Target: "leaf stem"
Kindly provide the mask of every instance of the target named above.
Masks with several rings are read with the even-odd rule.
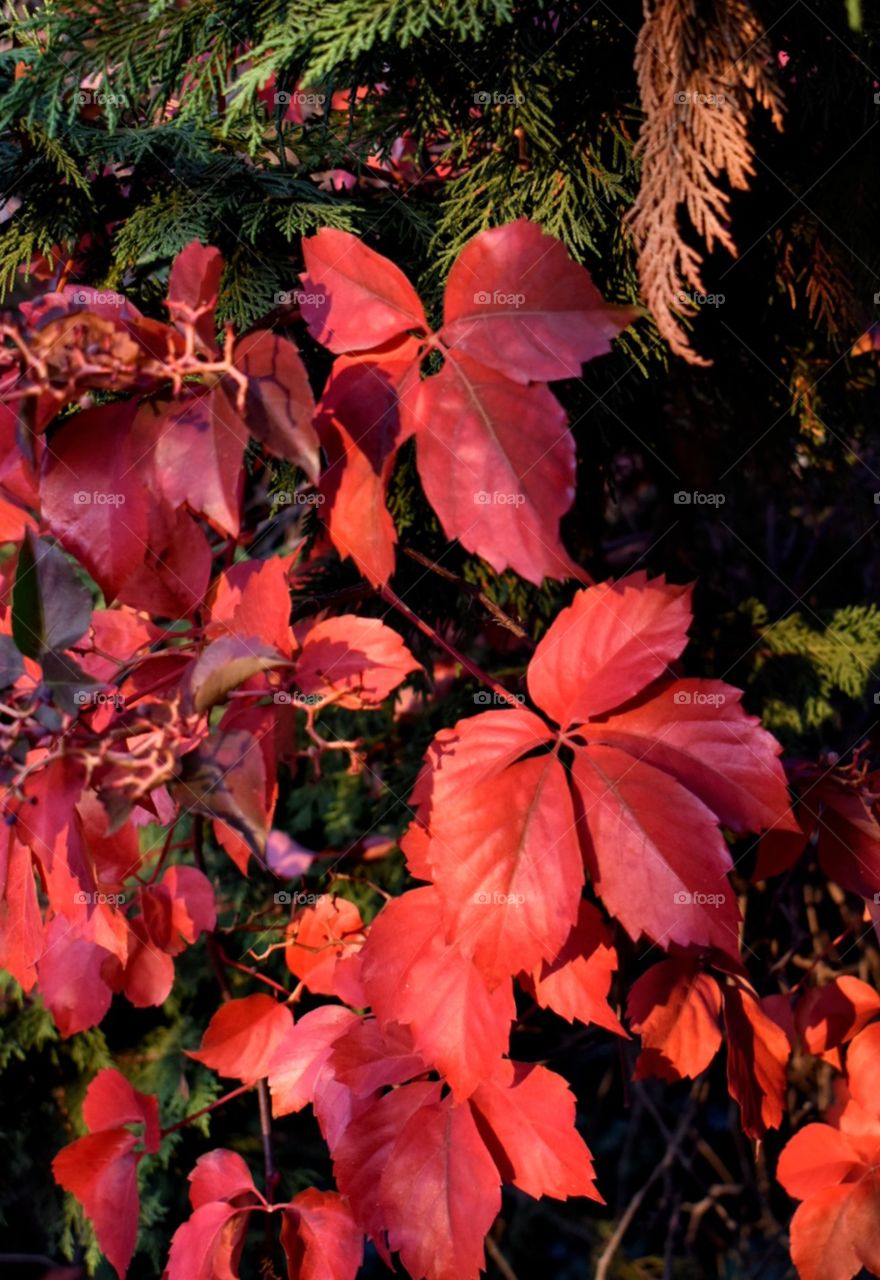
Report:
[[[380,587],[381,597],[390,605],[401,613],[426,636],[431,639],[475,678],[488,687],[504,702],[515,707],[521,707],[521,700],[506,689],[448,641],[434,628],[422,619],[407,605],[396,594],[388,585]]]
[[[478,600],[491,614],[497,623],[521,639],[531,641],[527,631],[506,613],[482,590],[429,558],[413,548],[405,547],[403,552],[411,559],[455,585],[471,597]]]
[[[253,1088],[253,1084],[244,1084],[217,1099],[212,1103],[189,1115],[177,1122],[160,1130],[162,1138],[182,1129],[201,1116],[213,1111],[228,1102]]]
[[[273,1202],[280,1178],[275,1161],[272,1127],[271,1101],[266,1078],[259,1080],[257,1085],[259,1105],[261,1136],[263,1152],[266,1193],[266,1197],[270,1204]]]

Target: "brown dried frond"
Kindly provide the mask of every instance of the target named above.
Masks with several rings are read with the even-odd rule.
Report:
[[[811,320],[824,328],[829,338],[834,339],[845,333],[850,334],[856,322],[853,310],[852,289],[846,272],[836,252],[828,248],[821,236],[815,235],[812,240],[810,262],[805,272],[805,289]]]
[[[755,102],[768,110],[776,127],[781,128],[782,99],[769,65],[762,26],[746,0],[645,0],[645,20],[639,39],[635,62],[645,118],[637,148],[643,166],[640,193],[626,220],[639,247],[639,270],[643,295],[671,349],[693,363],[708,364],[690,345],[680,317],[697,312],[691,295],[706,293],[701,276],[703,252],[685,241],[684,213],[708,253],[719,244],[735,257],[737,251],[729,229],[729,189],[746,189],[754,172],[752,148],[748,138],[749,113]]]
[[[809,216],[798,219],[790,228],[776,230],[773,237],[777,252],[776,278],[778,286],[788,299],[793,311],[805,302],[810,319],[817,328],[822,328],[830,340],[850,335],[858,324],[851,280],[842,262],[836,246],[829,247],[815,219]]]

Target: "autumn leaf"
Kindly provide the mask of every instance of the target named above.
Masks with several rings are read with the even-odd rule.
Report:
[[[227,1002],[218,1009],[209,1022],[199,1049],[187,1051],[188,1056],[223,1075],[238,1078],[244,1083],[253,1083],[267,1076],[272,1058],[291,1024],[291,1015],[288,1009],[268,995],[258,994]]]

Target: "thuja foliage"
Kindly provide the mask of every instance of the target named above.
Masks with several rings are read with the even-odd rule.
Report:
[[[392,1258],[412,1277],[669,1274],[802,1275],[877,1273],[876,907],[880,870],[875,744],[880,684],[877,401],[877,19],[859,4],[668,0],[642,6],[516,0],[128,3],[9,5],[0,57],[0,284],[5,312],[0,380],[0,750],[8,847],[1,857],[0,1127],[10,1173],[0,1194],[0,1259],[11,1274],[198,1275],[383,1276]]]

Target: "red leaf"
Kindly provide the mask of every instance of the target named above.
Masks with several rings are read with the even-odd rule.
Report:
[[[129,1001],[137,1008],[157,1007],[165,1002],[173,986],[175,970],[171,956],[153,946],[142,919],[135,919],[130,926],[128,953],[123,973],[114,980],[112,965],[105,966],[104,977],[117,991],[121,990]]]
[[[456,1106],[451,1096],[419,1109],[404,1125],[380,1179],[380,1194],[386,1216],[389,1248],[397,1253],[411,1276],[424,1276],[428,1280],[476,1280],[484,1266],[483,1241],[500,1208],[499,1176],[466,1103]]]
[[[32,989],[37,978],[36,965],[44,949],[44,928],[38,898],[30,849],[14,838],[10,830],[5,835],[9,850],[2,896],[0,900],[0,968],[7,970],[27,993]]]
[[[290,569],[292,556],[273,556],[265,560],[243,560],[233,565],[218,578],[212,590],[210,635],[228,633],[241,637],[257,636],[266,644],[273,647],[286,656],[290,656],[292,640],[289,622],[291,609],[291,594],[287,576]]]
[[[607,1001],[613,973],[617,967],[617,955],[611,943],[611,937],[597,909],[585,900],[579,904],[578,918],[557,957],[551,961],[545,961],[529,975],[521,975],[520,981],[532,994],[541,1007],[551,1009],[569,1022],[579,1021],[601,1026],[614,1033],[626,1037],[626,1033]]]
[[[792,822],[786,779],[778,757],[782,748],[756,717],[747,715],[740,706],[742,692],[719,681],[688,680],[674,681],[647,700],[626,711],[609,716],[600,723],[585,725],[582,733],[589,740],[623,748],[638,759],[672,775],[708,806],[722,823],[739,833]]]
[[[240,1257],[250,1214],[246,1209],[236,1208],[224,1202],[214,1202],[202,1205],[175,1231],[163,1280],[236,1280]]]
[[[61,916],[55,916],[47,930],[45,947],[37,965],[40,993],[63,1039],[98,1024],[108,1012],[113,994],[102,977],[102,968],[111,953],[104,948],[77,936],[70,923]]]
[[[461,797],[464,791],[490,779],[500,777],[507,768],[523,756],[546,748],[552,739],[552,732],[544,722],[527,709],[488,711],[460,721],[452,729],[444,729],[436,734],[426,753],[425,762],[412,792],[412,801],[418,808],[420,822],[430,828],[432,813],[442,810]]]
[[[217,248],[204,246],[194,240],[176,255],[171,269],[167,294],[169,303],[181,304],[190,309],[204,309],[203,313],[195,322],[196,333],[204,351],[212,355],[216,350],[216,324],[214,313],[223,267],[223,256]],[[171,317],[179,321],[179,312],[171,306]]]
[[[579,377],[582,364],[611,349],[611,340],[638,316],[636,308],[612,306],[604,301],[584,268],[573,262],[561,241],[543,233],[537,224],[523,219],[479,233],[467,243],[452,268],[445,292],[443,339],[450,345],[521,383]]]
[[[142,562],[119,592],[119,602],[150,611],[153,615],[173,618],[190,616],[201,604],[209,585],[212,558],[209,544],[201,528],[185,509],[171,515],[163,505],[156,504],[150,511],[149,549],[142,549]]]
[[[858,790],[832,776],[823,778],[806,788],[801,797],[801,807],[813,820],[819,831],[819,862],[826,875],[847,890],[872,900],[880,885],[880,826],[871,809]]]
[[[357,1220],[366,1227],[385,1257],[382,1235],[386,1231],[389,1250],[400,1252],[401,1261],[411,1275],[433,1280],[476,1280],[483,1262],[483,1241],[500,1207],[499,1176],[466,1104],[455,1106],[451,1094],[441,1101],[436,1084],[406,1084],[381,1098],[368,1112],[352,1121],[335,1151],[334,1164],[339,1186],[349,1197]]]
[[[364,939],[364,926],[357,905],[342,898],[322,894],[316,906],[307,906],[295,914],[288,930],[288,945],[285,949],[285,959],[290,970],[311,992],[326,995],[337,995],[335,975],[339,960],[346,955],[354,955],[359,951]]]
[[[432,809],[430,859],[449,934],[473,960],[492,989],[508,976],[556,957],[576,920],[584,877],[573,807],[564,769],[555,754],[533,757],[511,765],[500,775],[477,784],[459,795],[456,803]]]
[[[257,330],[248,334],[235,344],[234,364],[248,379],[244,415],[248,431],[275,456],[286,460],[301,468],[313,483],[317,483],[320,470],[319,439],[313,423],[315,405],[307,373],[297,350],[291,342],[266,330]],[[237,389],[231,378],[222,383],[223,392],[234,405]]]
[[[164,874],[161,883],[147,887],[142,892],[141,900],[145,923],[151,940],[157,947],[171,955],[179,954],[203,932],[209,932],[214,928],[216,917],[214,890],[208,878],[198,869],[185,866],[171,866]]]
[[[83,1120],[93,1132],[76,1140],[57,1154],[52,1165],[56,1181],[77,1198],[93,1223],[100,1247],[122,1279],[135,1249],[139,1208],[136,1169],[143,1152],[157,1152],[160,1144],[158,1105],[155,1097],[139,1093],[117,1070],[105,1069],[98,1073],[89,1084],[83,1104]],[[143,1151],[134,1152],[139,1139],[124,1126],[129,1124],[143,1125]]]
[[[739,911],[725,874],[731,867],[730,853],[713,816],[703,803],[668,775],[614,747],[591,746],[576,751],[571,775],[583,809],[582,827],[588,838],[587,856],[595,886],[606,906],[635,940],[643,933],[656,942],[713,947],[737,956]]]
[[[358,1022],[357,1016],[349,1010],[338,1006],[323,1006],[304,1015],[288,1030],[278,1044],[270,1064],[268,1073],[273,1115],[279,1117],[298,1111],[314,1101],[319,1080],[326,1067],[334,1043]]]
[[[372,1238],[384,1260],[391,1263],[384,1236],[389,1221],[386,1206],[380,1193],[380,1183],[384,1171],[390,1167],[403,1129],[410,1118],[420,1116],[425,1108],[439,1102],[441,1087],[436,1083],[405,1084],[386,1094],[349,1125],[333,1151],[334,1172],[338,1186],[350,1201],[356,1221]]]
[[[358,1096],[367,1096],[376,1092],[384,1086],[400,1084],[427,1071],[427,1066],[414,1049],[411,1030],[390,1022],[383,1029],[376,1018],[358,1019],[333,1045],[327,1063],[335,1079]]]
[[[787,830],[775,827],[764,832],[759,841],[755,866],[751,879],[755,882],[780,874],[794,866],[803,852],[812,830],[812,823],[808,829]],[[801,817],[809,817],[799,808],[795,820]]]
[[[427,322],[418,296],[404,274],[389,260],[368,247],[355,235],[335,229],[323,228],[314,236],[303,239],[302,247],[306,270],[302,277],[303,289],[299,299],[301,312],[313,337],[335,353],[359,351],[374,348],[410,330],[427,330]]]
[[[418,342],[408,337],[396,346],[358,357],[342,357],[336,361],[321,401],[316,425],[327,457],[327,466],[321,480],[320,492],[326,503],[320,511],[332,542],[341,556],[351,556],[361,573],[374,584],[385,583],[393,572],[396,531],[384,501],[396,451],[404,437],[398,409],[398,389],[411,369],[417,374]]]
[[[158,1152],[160,1139],[158,1102],[155,1096],[142,1093],[134,1088],[127,1079],[116,1070],[108,1068],[99,1071],[88,1086],[83,1104],[83,1118],[88,1129],[93,1132],[120,1127],[133,1123],[143,1125],[144,1150],[149,1153]]]
[[[649,581],[646,574],[637,572],[615,583],[604,583],[578,593],[571,606],[559,614],[535,650],[528,669],[528,689],[533,700],[560,725],[569,725],[603,714],[627,701],[664,673],[685,648],[691,615],[691,588],[669,585],[662,576]]]
[[[800,999],[795,1009],[795,1021],[797,1029],[808,1051],[814,1054],[822,1054],[851,1040],[880,1010],[880,995],[866,983],[852,976],[843,975],[820,989],[811,989]]]
[[[509,981],[490,994],[480,973],[456,945],[445,945],[438,929],[439,904],[435,889],[422,887],[388,903],[373,924],[363,951],[362,981],[368,998],[383,1028],[395,1023],[410,1027],[415,1051],[444,1075],[457,1096],[467,1097],[479,1082],[492,1074],[505,1050],[515,1007]]]
[[[123,1128],[115,1128],[81,1137],[58,1153],[52,1164],[55,1180],[79,1201],[94,1226],[99,1245],[119,1276],[123,1280],[135,1248],[139,1208],[136,1171],[139,1156],[134,1153],[137,1137]]]
[[[413,671],[421,669],[398,633],[378,619],[343,615],[315,622],[299,634],[301,646],[295,671],[295,681],[305,696],[332,697],[336,705],[356,709],[373,706],[381,702]]]
[[[853,1181],[863,1162],[857,1149],[847,1135],[826,1124],[809,1124],[790,1139],[780,1156],[776,1173],[778,1180],[790,1195],[797,1199],[805,1199],[827,1188],[845,1181]]]
[[[790,1228],[792,1257],[801,1280],[849,1280],[860,1273],[864,1265],[875,1275],[880,1271],[880,1246],[878,1242],[876,1224],[880,1215],[880,1180],[873,1172],[858,1183],[829,1187],[806,1200],[795,1213]]]
[[[654,1076],[671,1081],[699,1075],[711,1062],[721,1045],[721,994],[717,981],[693,960],[672,958],[653,966],[635,982],[629,994],[627,1014],[633,1028],[642,1038],[642,1051],[636,1065],[635,1079]]]
[[[248,1201],[265,1203],[264,1197],[257,1191],[251,1174],[243,1158],[235,1152],[223,1149],[216,1149],[200,1156],[188,1177],[190,1184],[189,1195],[193,1210],[214,1201],[247,1203]]]
[[[246,1083],[254,1083],[267,1075],[270,1061],[291,1025],[291,1012],[268,995],[258,994],[227,1002],[212,1016],[198,1051],[186,1051],[189,1057],[201,1062],[221,1075],[235,1077]]]
[[[281,1232],[281,1242],[286,1255],[289,1280],[355,1280],[363,1258],[363,1234],[353,1220],[347,1204],[338,1194],[310,1188],[299,1193],[284,1211]]]
[[[854,1039],[847,1050],[846,1063],[848,1088],[851,1096],[856,1102],[874,1117],[880,1116],[880,1022],[863,1029]]]
[[[136,400],[88,409],[65,422],[51,439],[40,489],[43,514],[50,528],[66,548],[82,562],[101,587],[108,601],[117,597],[132,574],[142,565],[149,537],[146,490],[142,462],[133,442],[132,429],[139,408]]]
[[[728,1088],[741,1107],[743,1129],[749,1137],[761,1138],[768,1128],[776,1128],[782,1121],[786,1084],[786,1068],[792,1050],[786,1034],[766,1013],[757,999],[748,991],[737,985],[724,987],[724,1016],[727,1035],[728,1065]]]
[[[186,504],[221,530],[234,536],[238,534],[243,454],[248,441],[248,431],[228,397],[217,387],[192,392],[180,399],[152,402],[153,415],[148,427],[153,441],[154,483],[170,507],[176,509]]]
[[[28,529],[36,532],[36,524],[32,516],[25,510],[0,496],[0,543],[17,542],[21,540]]]
[[[576,1100],[562,1078],[544,1067],[504,1061],[492,1078],[479,1086],[470,1101],[479,1130],[494,1160],[503,1182],[511,1183],[535,1198],[547,1195],[560,1199],[576,1196],[585,1196],[603,1203],[595,1187],[593,1167],[589,1151],[575,1128]]]
[[[161,630],[144,617],[124,607],[115,607],[107,610],[103,609],[93,611],[91,618],[91,636],[95,652],[86,654],[81,658],[81,665],[87,673],[102,681],[114,680],[119,673],[119,662],[129,662],[133,656],[143,652],[161,636]]]
[[[559,522],[573,501],[575,490],[575,449],[561,405],[544,385],[536,384],[523,388],[495,370],[448,351],[440,373],[415,384],[403,395],[405,417],[417,434],[417,463],[424,490],[449,539],[458,539],[464,548],[481,556],[499,573],[509,568],[539,586],[545,577],[564,578],[578,571],[559,540]]]
[[[81,764],[64,755],[47,763],[26,780],[23,787],[25,802],[17,814],[16,833],[18,839],[29,846],[47,871],[51,868],[57,850],[62,855],[68,843],[68,833],[73,823],[75,810],[83,792],[85,777]],[[36,764],[40,756],[31,755],[28,763]]]

